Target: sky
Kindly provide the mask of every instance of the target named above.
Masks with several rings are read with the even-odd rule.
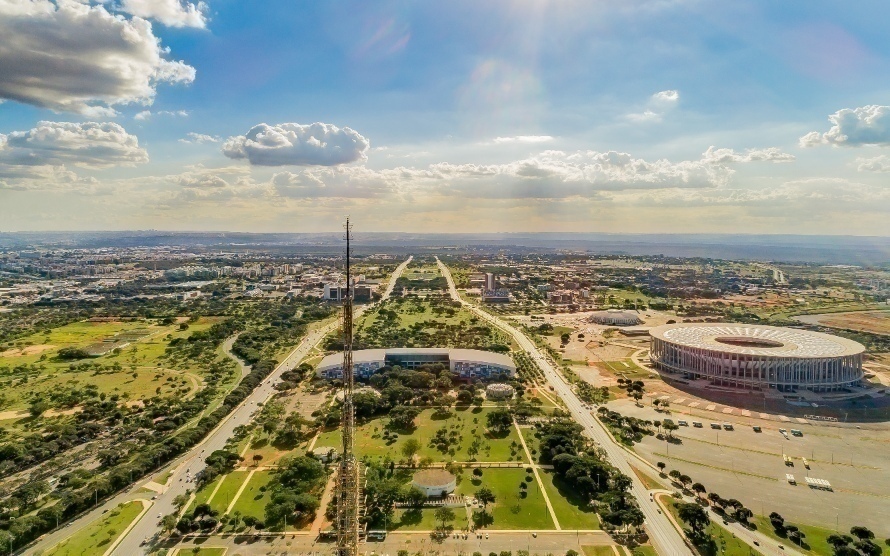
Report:
[[[278,232],[335,231],[349,214],[358,230],[424,232],[523,232],[772,233],[890,236],[890,5],[885,0],[788,2],[685,0],[508,0],[429,2],[388,1],[216,0],[0,0],[0,231],[149,229]]]

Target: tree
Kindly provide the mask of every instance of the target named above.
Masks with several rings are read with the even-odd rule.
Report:
[[[483,507],[486,507],[487,505],[496,501],[496,498],[494,494],[488,487],[483,487],[475,492],[475,496],[477,500],[483,504]]]
[[[476,477],[482,477],[483,473],[482,469],[478,467],[473,469],[473,475]]]
[[[389,421],[388,426],[393,429],[400,430],[413,430],[415,425],[414,420],[420,411],[417,407],[400,405],[392,408],[389,414]]]
[[[663,473],[665,468],[666,468],[666,464],[663,462],[659,461],[658,463],[657,461],[657,466],[660,472]]]
[[[258,453],[253,455],[254,466],[258,466],[259,462],[263,459],[263,456]]]
[[[693,484],[691,488],[696,494],[699,497],[706,492],[705,486],[700,483],[701,482],[697,482]]]
[[[427,501],[427,497],[423,490],[415,486],[410,486],[402,493],[401,497],[404,502],[415,508],[420,508]]]
[[[42,416],[44,412],[45,412],[51,408],[51,405],[47,402],[40,399],[36,399],[30,403],[29,408],[29,412],[32,417],[38,418]]]
[[[494,410],[487,414],[486,419],[486,424],[489,429],[498,433],[506,432],[512,424],[512,416],[509,410],[505,408],[500,408]]]
[[[695,536],[703,534],[704,530],[711,521],[706,510],[697,504],[691,503],[680,503],[678,506],[678,515],[682,520],[690,525]]]
[[[180,520],[176,520],[176,514],[169,514],[161,518],[161,528],[165,533],[169,533],[174,529],[176,529],[176,522]]]
[[[454,511],[450,507],[444,506],[440,506],[435,510],[434,515],[435,519],[442,522],[442,529],[446,528],[448,522],[453,521],[456,516]]]
[[[411,461],[421,448],[421,444],[416,438],[410,438],[402,445],[401,452],[404,457]]]
[[[863,526],[853,526],[850,530],[851,534],[861,540],[869,539],[873,539],[875,536],[873,532],[867,528]]]
[[[669,476],[674,479],[679,481],[681,474],[678,470],[677,470],[676,469],[669,472]]]

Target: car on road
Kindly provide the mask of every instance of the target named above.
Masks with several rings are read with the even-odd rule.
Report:
[[[730,423],[724,423],[723,426],[724,429],[728,431],[730,431],[734,430],[734,428],[732,424]]]
[[[700,422],[693,421],[693,427],[698,428],[702,428],[703,426],[704,425]]]
[[[762,432],[762,428],[760,426],[756,426],[756,425],[752,427],[753,431],[758,433]]]
[[[711,423],[710,426],[713,429],[721,429],[721,425],[718,423]]]
[[[687,421],[683,420],[678,420],[678,425],[681,426],[689,426]]]

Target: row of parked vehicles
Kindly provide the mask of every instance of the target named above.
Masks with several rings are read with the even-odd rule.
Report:
[[[733,424],[726,422],[721,424],[713,422],[710,425],[710,429],[721,429],[729,431],[735,430]],[[803,435],[802,431],[795,429],[791,429],[791,435],[798,437],[802,437]],[[696,428],[703,428],[703,422],[692,421],[692,426]],[[688,421],[684,420],[678,420],[678,426],[690,426]],[[762,432],[762,428],[757,425],[753,425],[752,430],[758,433]],[[779,431],[783,436],[788,437],[788,432],[785,428],[780,428]]]

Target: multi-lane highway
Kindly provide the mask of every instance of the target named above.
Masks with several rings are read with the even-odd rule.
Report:
[[[168,482],[170,486],[156,496],[149,510],[120,541],[111,553],[115,556],[129,556],[146,553],[151,539],[159,532],[158,517],[176,512],[174,499],[194,487],[194,483],[187,481],[188,477],[193,477],[206,467],[204,458],[214,451],[223,448],[238,426],[248,424],[260,404],[276,393],[275,386],[284,372],[295,368],[322,339],[339,325],[339,319],[335,320],[309,333],[299,344],[254,391],[221,422],[203,441],[177,460],[177,464]],[[28,552],[49,548],[123,501],[135,497],[126,493],[116,497],[80,518],[68,529],[55,532],[29,548]],[[411,261],[411,256],[396,268],[382,296],[384,300],[392,293],[396,281]],[[357,316],[375,304],[357,307],[356,312]]]
[[[510,334],[523,350],[529,354],[543,371],[548,382],[565,403],[573,418],[583,426],[587,434],[597,442],[605,451],[611,463],[619,470],[632,479],[632,493],[636,498],[646,519],[646,526],[651,542],[661,556],[669,556],[692,555],[691,551],[680,534],[651,498],[642,482],[632,470],[628,461],[631,456],[615,443],[603,426],[591,414],[553,364],[524,333],[497,317],[460,298],[450,272],[445,264],[437,259],[438,265],[448,283],[451,296],[479,316]]]

